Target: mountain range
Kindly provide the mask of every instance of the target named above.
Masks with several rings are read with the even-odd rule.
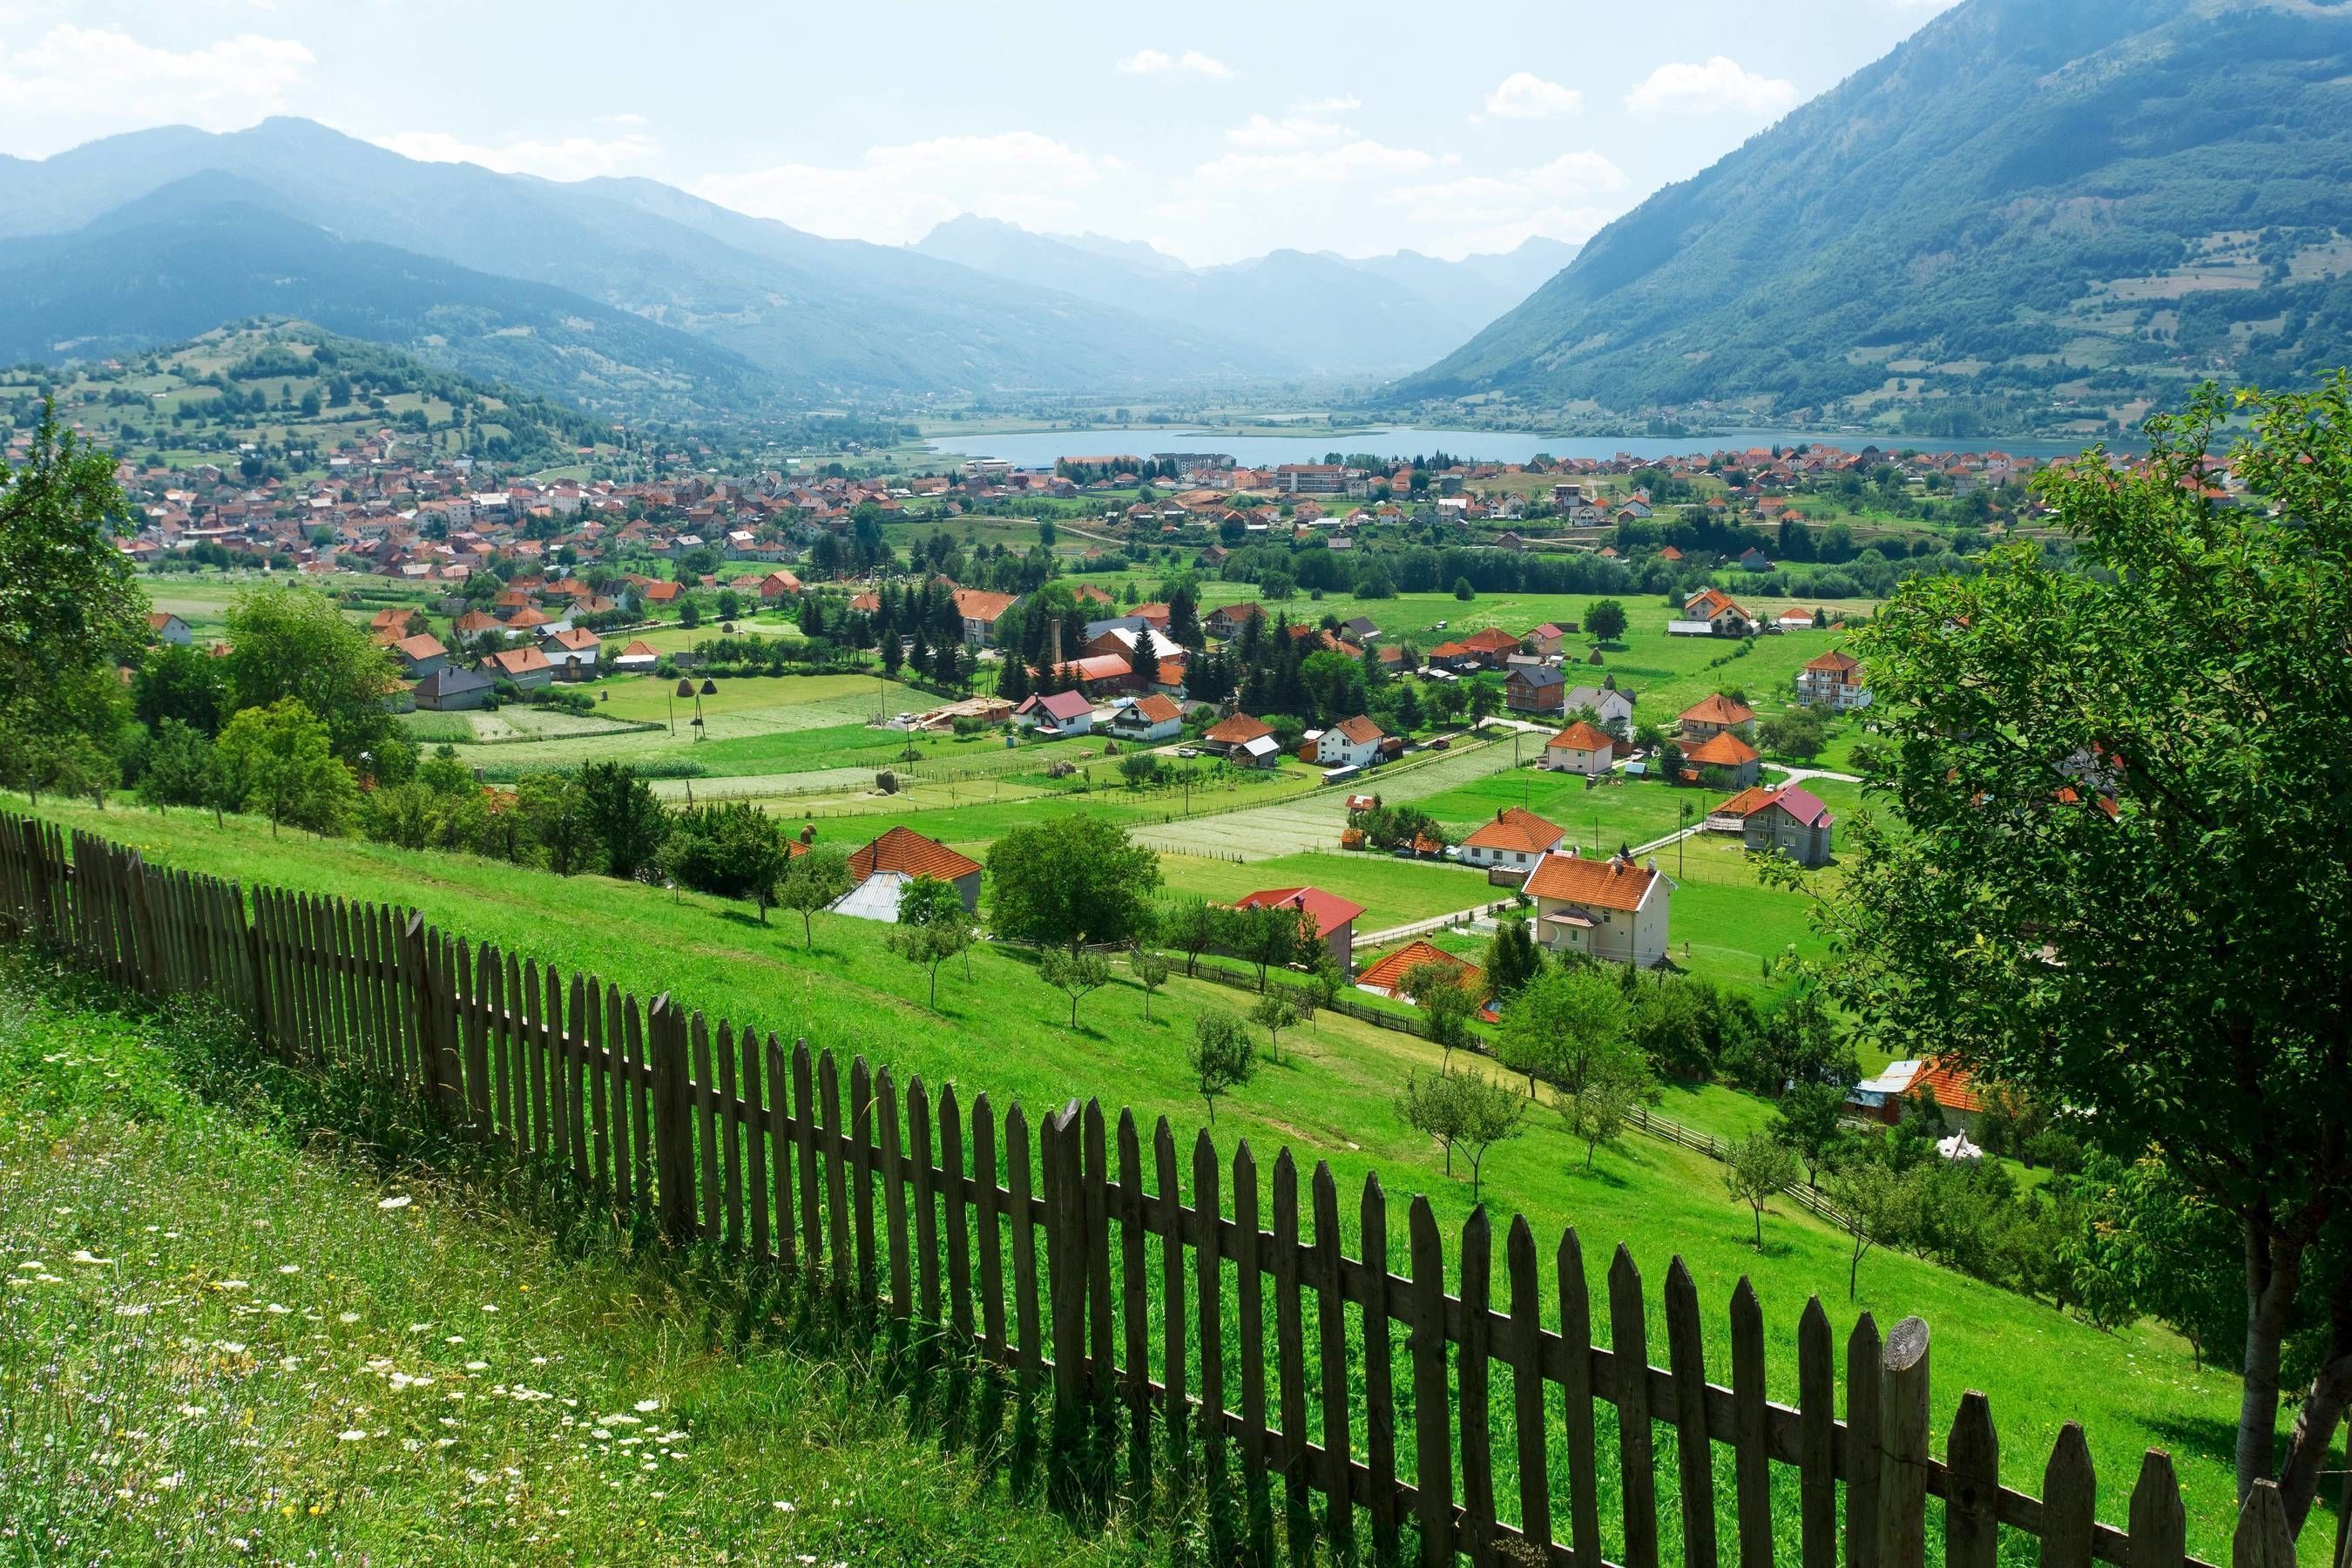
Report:
[[[247,131],[216,135],[177,126],[113,136],[38,162],[0,157],[0,276],[35,282],[30,294],[0,289],[0,342],[49,356],[131,336],[184,337],[239,314],[274,288],[302,314],[337,331],[365,332],[471,373],[504,376],[593,405],[625,406],[613,382],[662,387],[687,411],[725,410],[745,393],[789,400],[1034,389],[1108,390],[1262,374],[1264,356],[1244,343],[890,247],[824,238],[726,209],[649,180],[610,178],[565,183],[406,158],[307,121],[274,118]],[[289,265],[268,268],[279,245]]]
[[[1888,54],[1693,178],[1663,190],[1595,236],[1568,268],[1460,349],[1392,388],[1396,405],[1428,410],[1472,398],[1490,418],[1519,406],[1872,424],[1925,434],[2126,423],[2203,378],[2297,382],[2352,357],[2352,11],[2342,0],[1964,0]]]
[[[108,138],[38,162],[0,157],[0,359],[89,358],[140,351],[243,319],[285,317],[404,349],[434,364],[563,397],[599,413],[711,420],[831,400],[1037,392],[1111,394],[1281,376],[1392,374],[1445,353],[1565,262],[1568,248],[1535,240],[1511,255],[1450,263],[1406,253],[1359,262],[1289,250],[1234,266],[1196,270],[1140,243],[1029,235],[1008,225],[959,219],[913,248],[830,239],[735,212],[648,179],[604,178],[566,183],[409,158],[305,120],[276,119],[228,134],[170,127]]]
[[[1000,278],[1033,283],[1146,317],[1261,346],[1269,366],[1336,375],[1396,373],[1447,353],[1517,303],[1574,258],[1575,246],[1534,237],[1512,251],[1450,262],[1409,251],[1360,259],[1285,248],[1236,263],[1196,268],[1142,242],[1034,233],[1010,223],[968,214],[935,226],[913,249]]]

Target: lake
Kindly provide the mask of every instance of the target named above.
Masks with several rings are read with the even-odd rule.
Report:
[[[1938,452],[2000,450],[2020,457],[2073,457],[2089,442],[1986,437],[1946,438],[1810,433],[1787,430],[1743,430],[1706,437],[1567,437],[1528,432],[1428,429],[1393,426],[1347,432],[1320,431],[1295,436],[1241,436],[1183,428],[1054,430],[940,437],[929,442],[930,450],[947,457],[997,458],[1024,468],[1048,468],[1063,457],[1183,451],[1226,453],[1246,467],[1319,461],[1332,450],[1407,458],[1440,450],[1475,462],[1524,463],[1539,452],[1563,458],[1611,459],[1622,453],[1646,459],[1751,447],[1831,445],[1855,451],[1867,445]]]

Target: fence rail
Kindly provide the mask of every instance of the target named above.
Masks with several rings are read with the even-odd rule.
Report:
[[[1184,1152],[1170,1124],[1071,1100],[1033,1130],[1025,1112],[835,1056],[481,944],[466,943],[408,911],[155,868],[130,848],[27,818],[0,818],[0,923],[150,996],[208,993],[242,1013],[283,1056],[403,1089],[452,1125],[538,1160],[668,1236],[801,1271],[853,1321],[882,1324],[903,1354],[963,1353],[1051,1410],[1047,1485],[1085,1491],[1150,1486],[1164,1463],[1217,1487],[1234,1450],[1247,1506],[1209,1510],[1223,1559],[1272,1557],[1277,1514],[1291,1558],[1349,1556],[1367,1535],[1378,1560],[1562,1564],[1771,1563],[1782,1512],[1805,1567],[1924,1568],[1935,1498],[1948,1563],[1991,1568],[2001,1528],[2038,1538],[2044,1564],[2185,1568],[2185,1514],[2169,1458],[2150,1449],[2137,1474],[2126,1530],[2095,1521],[2093,1464],[2080,1427],[2064,1426],[2034,1496],[2004,1484],[1989,1405],[1964,1396],[1940,1460],[1930,1452],[1928,1325],[1908,1318],[1884,1336],[1864,1313],[1839,1355],[1819,1300],[1802,1313],[1794,1405],[1767,1396],[1762,1308],[1744,1279],[1728,1302],[1730,1386],[1707,1382],[1704,1317],[1692,1277],[1675,1258],[1654,1301],[1630,1252],[1617,1248],[1596,1301],[1574,1230],[1545,1254],[1522,1216],[1498,1240],[1482,1207],[1449,1239],[1423,1196],[1410,1202],[1400,1238],[1376,1176],[1345,1209],[1328,1167],[1304,1172],[1285,1149],[1264,1174],[1245,1140],[1223,1156],[1203,1130]],[[2275,1489],[2263,1485],[2242,1511],[2232,1563],[2286,1568],[2294,1553]],[[1662,1509],[1658,1425],[1673,1436],[1673,1506]],[[1662,1304],[1669,1364],[1650,1364],[1648,1321]],[[1721,1497],[1711,1453],[1730,1453]]]

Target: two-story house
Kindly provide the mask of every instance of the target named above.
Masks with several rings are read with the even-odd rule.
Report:
[[[1614,764],[1614,740],[1610,734],[1590,723],[1579,720],[1550,738],[1545,744],[1539,764],[1548,771],[1574,773],[1591,777],[1606,775]]]
[[[1859,660],[1842,650],[1832,650],[1811,658],[1795,677],[1795,699],[1801,704],[1843,711],[1866,708],[1873,695],[1864,682]]]
[[[1316,762],[1327,768],[1348,766],[1369,767],[1379,760],[1385,734],[1369,716],[1359,715],[1341,721],[1323,731],[1316,742]]]
[[[1625,851],[1607,859],[1584,858],[1572,848],[1548,856],[1535,868],[1523,890],[1536,901],[1538,939],[1552,951],[1650,967],[1665,957],[1670,942],[1670,905],[1676,884],[1657,869],[1654,859],[1638,867]]]

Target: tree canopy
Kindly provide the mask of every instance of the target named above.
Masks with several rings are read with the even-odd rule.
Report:
[[[2248,1305],[2237,1455],[2241,1493],[2273,1471],[2298,1527],[2352,1386],[2352,1121],[2343,1114],[2352,1051],[2344,975],[2352,900],[2352,748],[2343,743],[2352,673],[2352,385],[2341,374],[2311,395],[2224,397],[2207,387],[2181,418],[2154,421],[2148,458],[2119,471],[2095,456],[2046,475],[2042,491],[2074,544],[2071,565],[2023,542],[1991,551],[1980,574],[1912,579],[1855,639],[1872,677],[1880,747],[1868,786],[1900,808],[1902,831],[1867,814],[1852,827],[1845,893],[1828,912],[1843,998],[1885,1038],[1931,1038],[1986,1078],[2011,1081],[2119,1162],[2156,1153],[2189,1191],[2235,1217]],[[2329,1321],[2284,1460],[2274,1460],[2283,1345],[2306,1283]],[[2225,463],[2246,496],[2212,498],[2215,444],[2233,415],[2252,424]]]
[[[1157,855],[1129,842],[1124,830],[1104,817],[1080,815],[1049,823],[1020,826],[992,844],[987,858],[990,923],[998,936],[1074,950],[1087,943],[1126,943],[1150,929],[1152,895],[1161,881]]]

